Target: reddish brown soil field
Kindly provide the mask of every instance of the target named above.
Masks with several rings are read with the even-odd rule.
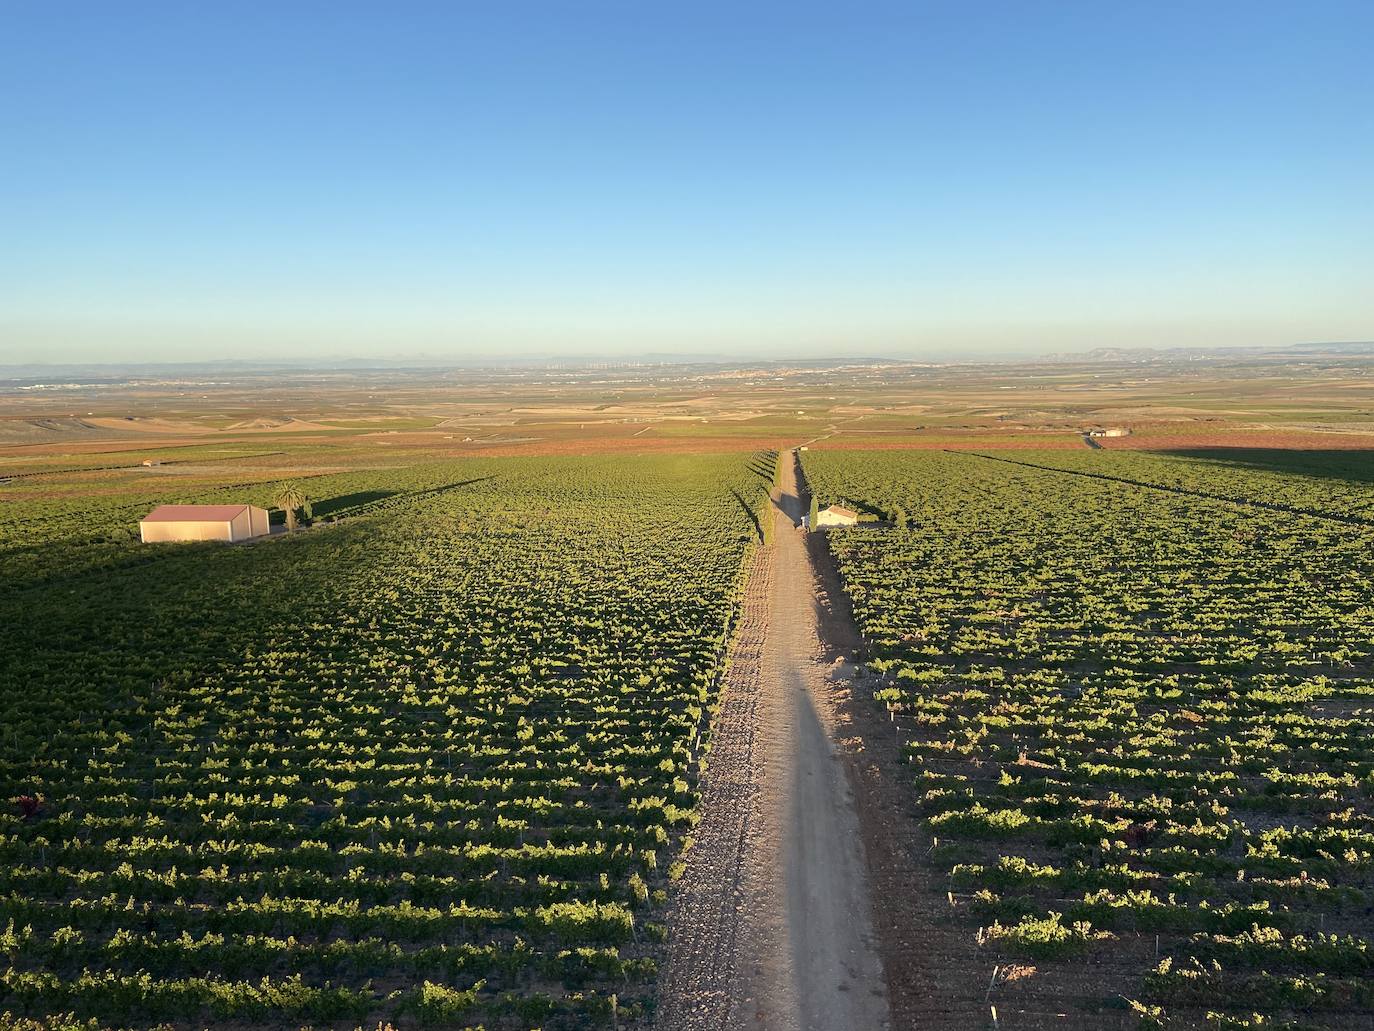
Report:
[[[1152,434],[1123,438],[1106,438],[1098,441],[1105,449],[1136,450],[1178,450],[1232,447],[1291,450],[1374,450],[1374,434],[1339,432],[1244,430],[1238,429],[1194,434]]]
[[[898,441],[846,440],[840,437],[808,446],[816,450],[1081,450],[1084,446],[1080,437],[1075,436],[1067,439],[1064,435],[1027,436],[986,436],[962,438],[941,437],[937,438],[914,437]]]
[[[749,437],[655,438],[651,433],[641,437],[602,439],[571,438],[543,440],[520,444],[449,448],[435,454],[454,457],[499,457],[525,455],[537,456],[611,454],[652,454],[659,453],[704,454],[776,449],[787,445],[787,441],[772,437]]]

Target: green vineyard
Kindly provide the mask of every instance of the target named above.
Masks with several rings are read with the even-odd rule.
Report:
[[[6,586],[0,601],[0,789],[10,802],[0,819],[0,1009],[15,1026],[372,1026],[621,1027],[649,1017],[664,933],[658,917],[683,833],[695,821],[695,784],[747,555],[756,544],[773,455],[705,457],[480,459],[334,474],[307,480],[317,511],[339,521],[253,545],[139,545],[131,532],[148,498],[118,489],[83,503],[18,494],[0,544]],[[223,486],[184,500],[240,496]]]
[[[700,812],[700,780],[750,556],[772,537],[767,491],[781,465],[775,454],[366,460],[343,447],[318,460],[300,482],[313,501],[313,527],[245,544],[140,545],[136,521],[153,503],[271,503],[278,452],[247,446],[189,454],[195,475],[144,475],[127,452],[104,467],[80,456],[15,475],[0,528],[0,791],[0,1027],[15,1029],[263,1027],[651,1027],[668,940],[667,899]],[[1353,1029],[1374,1019],[1374,503],[1362,461],[1338,454],[1248,450],[1180,455],[1085,450],[968,452],[811,450],[801,457],[815,502],[852,507],[861,522],[824,535],[866,646],[867,695],[901,746],[906,816],[920,823],[934,919],[952,918],[993,977],[1035,976],[999,1026]]]
[[[880,522],[828,533],[828,543],[868,646],[874,698],[889,711],[909,762],[912,799],[949,905],[994,964],[1034,963],[1046,998],[1088,1026],[1368,1028],[1374,1012],[1374,534],[1368,477],[1348,461],[1258,454],[1231,466],[1217,459],[1100,451],[985,453],[818,451],[803,456],[808,482],[821,503],[846,502]]]

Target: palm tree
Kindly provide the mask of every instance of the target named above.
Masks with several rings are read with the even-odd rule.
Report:
[[[285,512],[287,526],[288,530],[294,530],[297,525],[297,512],[303,512],[305,519],[311,518],[312,514],[310,501],[295,481],[288,481],[279,485],[274,495],[274,504]]]

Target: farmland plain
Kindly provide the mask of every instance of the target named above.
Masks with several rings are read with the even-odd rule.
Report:
[[[1000,1027],[1368,1028],[1374,777],[1374,362],[1355,355],[1253,360],[938,367],[893,363],[515,371],[200,372],[0,382],[0,908],[0,1020],[52,1027],[650,1027],[662,1008],[660,970],[677,953],[716,955],[715,943],[670,939],[677,878],[710,855],[696,835],[712,756],[750,753],[712,735],[749,575],[791,523],[767,499],[790,448],[820,503],[847,502],[867,521],[810,540],[823,637],[835,603],[854,619],[807,661],[845,677],[805,675],[819,709],[854,717],[823,727],[867,847],[866,885],[896,1028]],[[154,504],[247,502],[267,506],[284,479],[312,498],[313,526],[248,545],[141,546],[136,521]],[[753,626],[762,669],[777,665],[779,626]],[[866,763],[889,756],[882,807],[865,794]],[[1131,430],[1090,448],[1084,432],[1105,425]]]

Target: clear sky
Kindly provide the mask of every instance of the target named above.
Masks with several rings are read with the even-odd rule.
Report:
[[[1374,337],[1374,4],[1371,0],[855,3],[627,2],[143,2],[0,0],[0,361],[675,352],[745,355],[986,355],[1109,346],[1281,343]]]

